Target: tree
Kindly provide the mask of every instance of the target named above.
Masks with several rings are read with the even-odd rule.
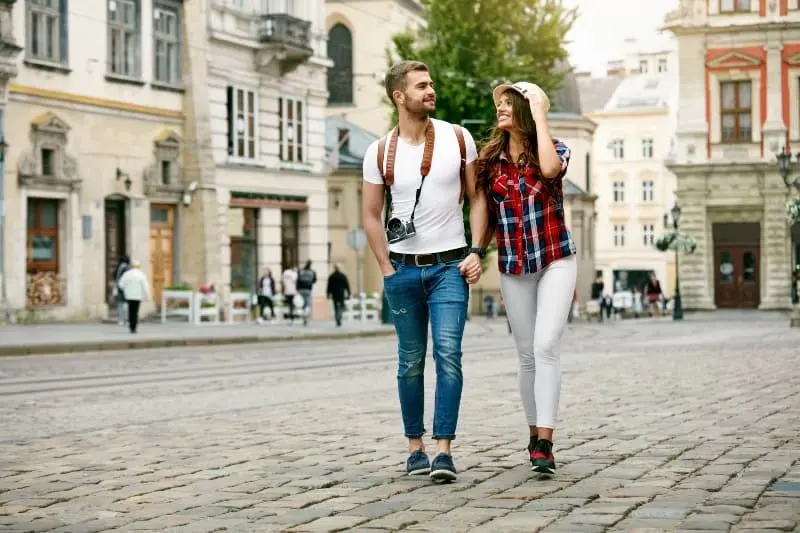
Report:
[[[422,0],[426,26],[417,33],[403,33],[393,37],[394,53],[387,51],[390,64],[405,59],[421,60],[429,66],[437,90],[437,110],[434,117],[467,127],[478,143],[485,136],[495,119],[495,110],[491,95],[491,89],[501,82],[526,81],[537,83],[548,95],[560,87],[565,71],[558,67],[566,60],[565,37],[576,18],[576,10],[565,7],[561,0]],[[465,202],[465,224],[468,240],[470,236],[468,221],[469,207]]]

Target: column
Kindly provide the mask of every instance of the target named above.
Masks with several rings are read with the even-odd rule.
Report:
[[[140,261],[142,270],[147,274],[152,286],[153,274],[151,266],[150,231],[150,202],[143,198],[130,198],[126,211],[127,233],[126,238],[128,251],[131,259]],[[149,313],[157,303],[150,301],[142,304],[142,313]],[[173,236],[173,242],[180,240],[176,232]]]
[[[764,151],[763,155],[764,161],[775,161],[775,155],[785,143],[787,128],[782,119],[782,76],[781,43],[773,36],[766,46],[767,55],[766,78],[763,82],[767,90],[765,123],[762,130]]]
[[[688,191],[678,191],[678,196],[682,211],[680,222],[680,230],[694,237],[697,242],[697,248],[693,254],[679,253],[679,266],[680,288],[683,308],[687,310],[711,310],[715,308],[713,301],[713,277],[709,266],[713,263],[714,246],[708,221],[705,193],[696,190]]]
[[[278,208],[271,207],[260,209],[258,221],[258,257],[259,271],[262,272],[266,268],[271,269],[274,277],[278,283],[282,274],[281,263],[282,258],[281,251],[281,210]]]
[[[705,74],[705,47],[702,35],[681,35],[678,41],[678,55],[679,75],[681,82],[679,89],[676,138],[675,163],[682,163],[700,162],[707,159],[706,145],[707,129],[705,105],[706,105]]]
[[[791,308],[791,242],[790,227],[785,214],[785,205],[787,197],[787,189],[778,187],[764,190],[764,216],[761,230],[762,236],[760,278],[762,294],[759,309],[765,310],[786,309]]]

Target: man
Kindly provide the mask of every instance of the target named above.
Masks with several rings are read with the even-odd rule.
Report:
[[[345,302],[350,296],[350,288],[347,276],[341,271],[340,267],[337,263],[334,267],[334,271],[329,277],[327,287],[327,296],[333,301],[335,321],[338,328],[342,326],[342,317],[345,306]]]
[[[137,260],[132,260],[130,268],[121,275],[118,284],[125,297],[128,309],[128,322],[130,331],[133,335],[137,332],[138,322],[138,317],[141,301],[151,299],[150,285],[146,275],[141,269],[141,263]]]
[[[312,263],[309,259],[303,268],[299,271],[297,281],[297,289],[302,298],[302,308],[303,324],[307,326],[311,310],[313,285],[317,282],[317,277],[315,272],[311,267]]]
[[[455,437],[463,383],[461,346],[468,304],[468,283],[477,283],[481,274],[481,258],[487,252],[481,241],[489,238],[486,200],[475,184],[477,150],[469,132],[429,117],[435,110],[436,94],[427,65],[414,61],[405,61],[391,67],[385,78],[386,93],[398,110],[398,126],[382,140],[374,142],[366,152],[363,165],[363,220],[368,242],[384,276],[384,291],[390,306],[398,341],[398,387],[403,424],[409,453],[405,468],[410,475],[430,473],[431,478],[438,481],[456,480],[456,470],[451,454],[451,442]],[[436,400],[432,435],[436,442],[436,453],[432,462],[428,458],[423,440],[424,373],[429,318],[432,332],[434,359],[436,367]],[[473,237],[472,249],[467,247],[463,225],[462,202],[465,192],[471,203],[470,225]],[[390,214],[384,227],[381,217],[385,202]]]

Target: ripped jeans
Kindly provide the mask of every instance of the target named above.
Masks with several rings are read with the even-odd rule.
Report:
[[[431,326],[436,377],[433,431],[433,439],[454,439],[455,435],[463,385],[462,364],[462,339],[465,325],[469,293],[467,284],[457,267],[459,260],[426,267],[418,267],[413,264],[403,264],[393,261],[396,273],[384,278],[384,290],[391,309],[392,317],[398,340],[398,367],[397,380],[404,431],[407,438],[420,438],[425,434],[424,417],[424,379],[429,321]]]

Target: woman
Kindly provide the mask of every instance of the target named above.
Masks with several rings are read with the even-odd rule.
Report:
[[[259,323],[263,323],[266,309],[269,308],[270,312],[269,320],[275,320],[274,298],[276,294],[276,284],[270,269],[266,268],[262,276],[258,281],[257,292],[257,301],[259,308],[259,315],[257,321]]]
[[[150,289],[146,274],[141,269],[141,263],[137,260],[131,261],[131,268],[124,273],[120,278],[118,284],[120,288],[124,293],[128,308],[128,318],[129,328],[131,333],[136,333],[138,324],[138,314],[142,300],[150,299]]]
[[[661,315],[659,304],[663,293],[655,272],[651,272],[650,277],[646,286],[645,291],[649,306],[652,316],[657,317]]]
[[[528,453],[534,472],[554,474],[553,437],[560,395],[561,373],[558,346],[570,312],[577,273],[576,248],[564,219],[562,181],[568,166],[570,151],[564,144],[550,137],[547,120],[549,101],[541,89],[530,83],[521,82],[512,85],[504,84],[494,90],[497,124],[479,156],[477,185],[486,193],[497,242],[501,287],[510,326],[519,355],[519,387],[529,431]]]

